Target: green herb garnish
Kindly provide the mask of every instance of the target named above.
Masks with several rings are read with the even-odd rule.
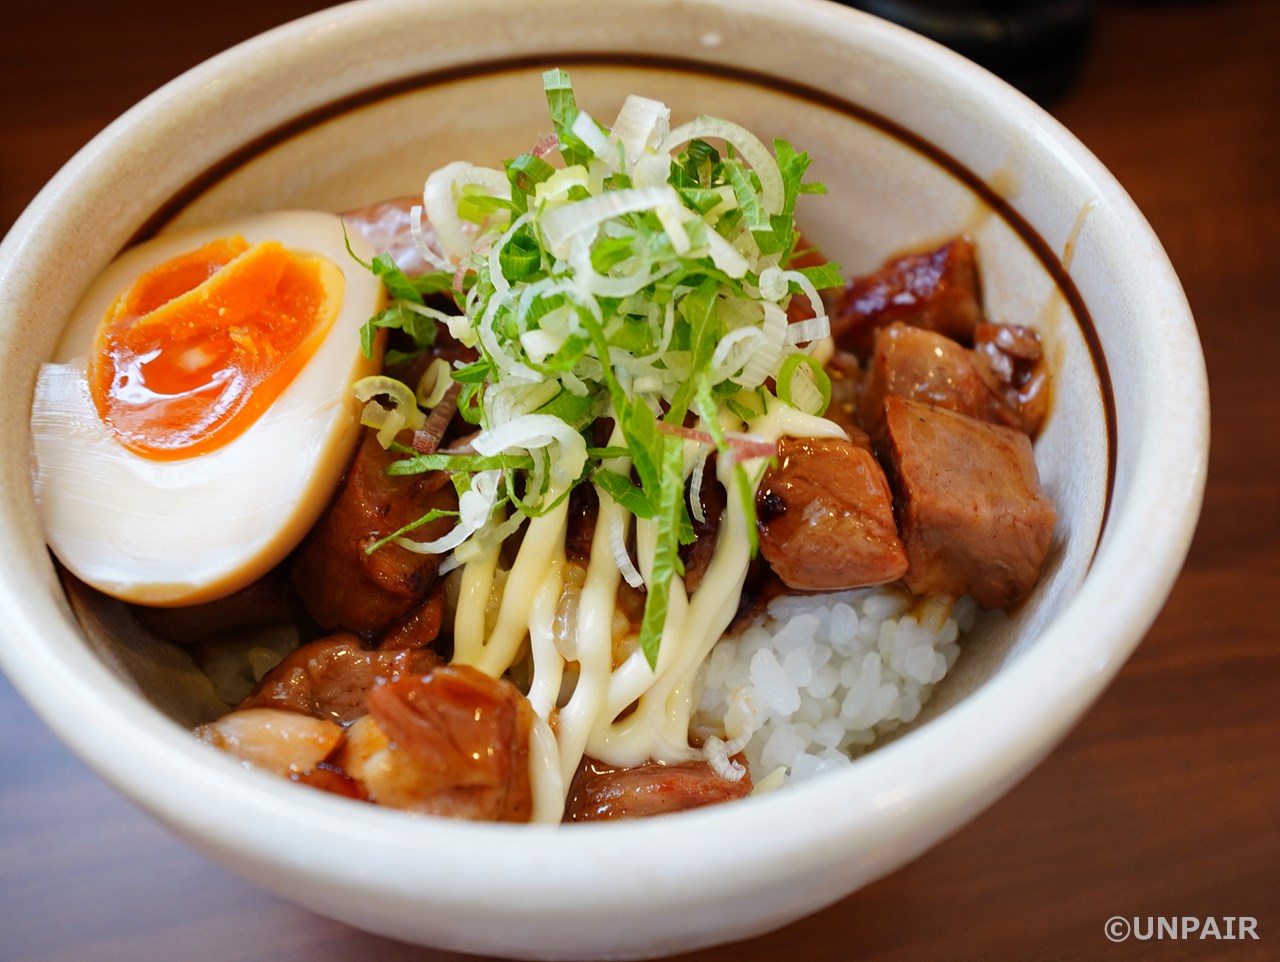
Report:
[[[826,336],[825,319],[816,290],[842,282],[834,265],[796,270],[787,267],[797,241],[794,217],[797,197],[824,189],[803,180],[811,159],[780,139],[770,149],[739,125],[704,116],[672,129],[666,106],[641,97],[629,97],[611,129],[579,109],[568,73],[553,69],[542,77],[560,162],[553,164],[542,150],[515,157],[499,171],[453,163],[427,180],[425,213],[465,281],[461,315],[445,317],[425,304],[425,294],[440,287],[444,275],[410,281],[384,258],[370,266],[385,281],[394,302],[366,326],[367,345],[378,327],[397,328],[425,347],[436,322],[478,353],[478,360],[454,370],[460,412],[480,428],[469,455],[408,455],[390,468],[395,475],[445,469],[468,477],[452,548],[511,529],[503,508],[529,517],[544,514],[587,479],[637,518],[656,526],[656,550],[644,583],[648,595],[638,640],[651,666],[656,665],[671,579],[682,572],[678,548],[692,533],[686,496],[686,445],[692,428],[734,466],[734,489],[755,545],[754,485],[758,479],[735,457],[732,433],[766,409],[767,395],[803,396],[811,407],[824,406],[829,389],[803,345]],[[793,296],[809,297],[819,318],[790,325],[786,305]],[[616,435],[606,448],[588,447],[590,427],[600,417],[612,420]]]

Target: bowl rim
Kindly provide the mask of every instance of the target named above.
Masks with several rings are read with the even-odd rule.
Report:
[[[366,807],[354,821],[349,801],[305,792],[210,753],[176,725],[157,724],[156,713],[84,645],[78,650],[25,645],[23,639],[76,630],[69,611],[29,605],[34,577],[8,558],[0,563],[0,606],[12,617],[0,640],[0,665],[45,723],[91,767],[140,806],[165,820],[196,846],[265,880],[261,867],[275,861],[297,877],[355,865],[370,852],[403,862],[407,834],[433,851],[430,864],[408,864],[397,878],[353,877],[348,883],[390,900],[450,876],[454,886],[431,897],[459,911],[498,883],[490,873],[467,868],[478,850],[504,850],[533,872],[554,865],[556,884],[526,892],[518,911],[530,919],[576,902],[633,914],[646,899],[694,900],[709,889],[742,892],[762,887],[812,889],[814,879],[879,876],[967,821],[1047,753],[1092,703],[1142,638],[1170,591],[1188,549],[1203,495],[1208,441],[1208,400],[1203,358],[1186,298],[1154,232],[1115,179],[1072,134],[1030,101],[981,69],[905,31],[820,0],[760,0],[745,5],[758,15],[803,17],[814,29],[863,32],[895,54],[927,58],[938,77],[979,106],[999,105],[1009,123],[1034,131],[1045,148],[1094,188],[1108,215],[1144,257],[1145,298],[1167,341],[1153,347],[1153,364],[1177,371],[1179,384],[1154,384],[1148,405],[1163,413],[1140,438],[1120,437],[1127,463],[1126,487],[1160,494],[1111,517],[1082,588],[1027,653],[1012,660],[937,722],[882,747],[847,770],[748,802],[641,822],[556,828],[407,820],[403,813]],[[124,149],[128,133],[177,101],[208,96],[206,82],[238,68],[264,69],[277,48],[334,42],[327,35],[358,24],[394,24],[416,5],[405,0],[342,5],[284,25],[217,56],[167,84],[114,122],[65,165],[19,218],[0,247],[0,292],[10,288],[15,263],[34,255],[45,229],[94,164]],[[705,847],[709,835],[727,840],[708,863],[683,864],[678,880],[668,874],[670,852]],[[4,527],[15,512],[30,509],[30,493],[7,490]],[[728,10],[734,0],[682,0],[681,7]],[[866,852],[861,866],[838,866],[840,852]],[[68,682],[54,691],[39,681],[55,670]],[[667,0],[651,0],[646,6],[670,10]],[[615,867],[620,861],[633,869],[620,878]],[[939,817],[938,798],[946,798],[947,816]],[[809,893],[810,909],[824,904]],[[850,889],[829,893],[832,902]]]

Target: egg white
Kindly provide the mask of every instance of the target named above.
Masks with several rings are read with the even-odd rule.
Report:
[[[350,459],[360,426],[351,385],[376,370],[381,360],[362,357],[358,330],[384,303],[383,285],[348,254],[340,217],[323,212],[287,210],[156,237],[124,253],[97,278],[74,311],[53,358],[38,374],[31,421],[35,496],[48,543],[59,560],[82,581],[114,597],[149,605],[178,606],[212,600],[248,585],[280,562],[310,529],[326,505]],[[309,362],[257,421],[223,447],[186,459],[154,462],[124,448],[101,421],[91,398],[85,370],[97,326],[112,300],[143,271],[216,238],[240,233],[250,244],[275,239],[291,250],[324,255],[341,269],[346,285],[338,315]],[[351,249],[366,262],[374,255],[360,236],[350,232]]]

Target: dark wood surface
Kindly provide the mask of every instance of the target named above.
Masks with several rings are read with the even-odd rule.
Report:
[[[1280,321],[1276,292],[1280,277],[1280,8],[1270,0],[1104,4],[1080,83],[1052,109],[1112,169],[1153,223],[1185,285],[1205,345],[1213,402],[1210,479],[1202,520],[1182,576],[1157,624],[1100,701],[1048,760],[985,814],[909,866],[814,917],[757,940],[689,957],[703,960],[1004,958],[1013,959],[1277,959],[1280,955],[1280,638],[1274,608],[1280,593]],[[210,865],[124,801],[60,746],[0,679],[0,961],[56,962],[440,960],[446,955],[390,942],[311,915]],[[11,4],[0,25],[0,224],[7,227],[50,175],[103,125],[162,82],[224,47],[322,5],[304,0],[226,0],[208,7],[169,7],[129,0],[113,4]],[[1111,916],[1250,916],[1257,920],[1258,941],[1107,941],[1102,927]]]

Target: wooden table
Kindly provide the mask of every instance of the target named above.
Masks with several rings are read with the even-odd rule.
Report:
[[[703,960],[1009,958],[1280,959],[1280,635],[1273,626],[1280,592],[1280,313],[1276,312],[1280,265],[1280,10],[1269,0],[1105,5],[1080,84],[1053,110],[1117,175],[1155,226],[1183,280],[1204,341],[1213,393],[1213,452],[1203,517],[1185,569],[1161,618],[1103,698],[1049,759],[985,814],[919,860],[820,914],[750,943],[691,956]],[[4,682],[0,680],[0,960],[291,962],[438,960],[447,957],[360,933],[265,894],[198,857],[115,794],[58,744]],[[0,224],[8,226],[49,175],[110,119],[165,80],[228,45],[323,4],[304,0],[222,0],[199,13],[154,15],[155,3],[126,0],[113,4],[25,3],[0,22]],[[1259,941],[1107,941],[1103,923],[1113,916],[1252,916]]]

